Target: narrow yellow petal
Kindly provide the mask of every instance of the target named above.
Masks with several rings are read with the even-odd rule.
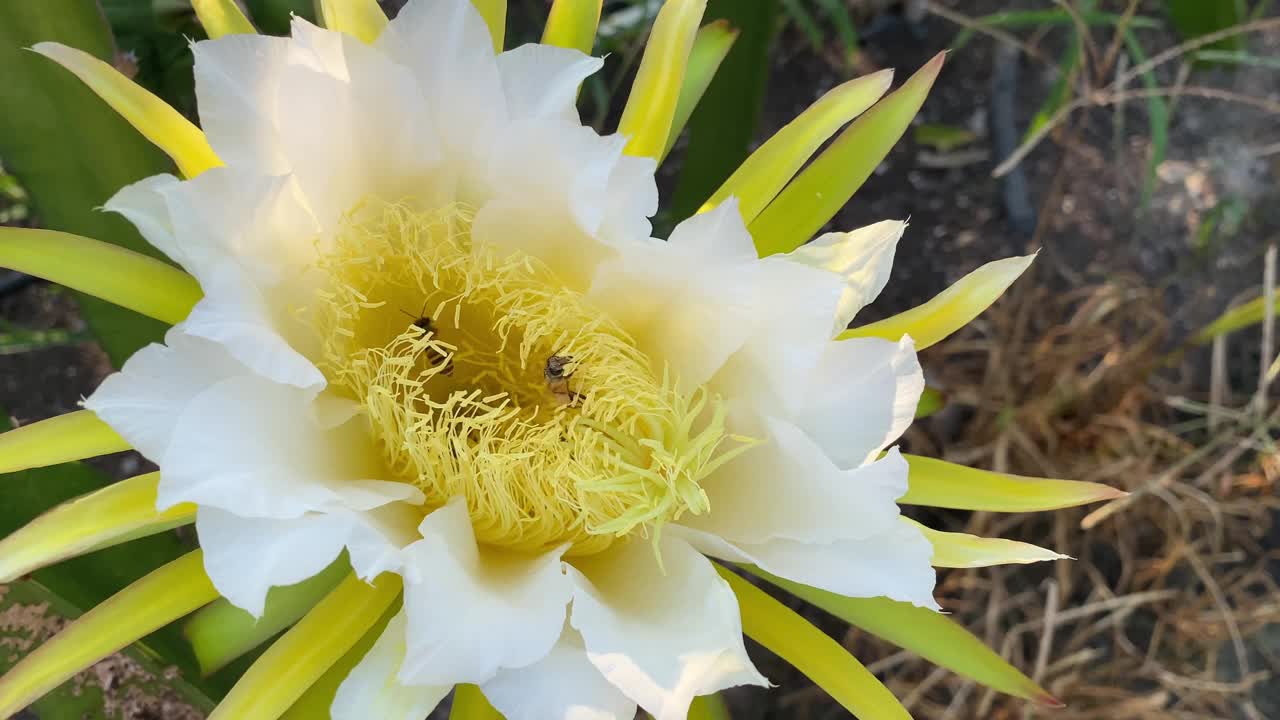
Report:
[[[785,188],[749,226],[761,255],[792,251],[806,242],[841,209],[872,174],[909,126],[925,99],[942,67],[945,55],[940,53],[913,75],[897,90],[884,98],[846,129]]]
[[[32,571],[66,559],[194,522],[195,505],[181,504],[163,512],[156,510],[156,502],[159,473],[153,472],[124,480],[92,493],[69,501],[50,510],[0,541],[0,583],[6,583]]]
[[[997,300],[1014,281],[1029,267],[1035,255],[993,261],[970,273],[924,304],[877,322],[845,331],[838,338],[877,337],[897,342],[906,334],[913,338],[917,350],[922,350],[944,339],[975,318]]]
[[[318,14],[325,28],[346,33],[366,43],[372,44],[387,26],[388,20],[376,0],[317,0]]]
[[[263,616],[257,618],[223,598],[210,604],[194,614],[184,624],[183,631],[191,646],[201,671],[205,675],[213,673],[262,644],[296,622],[327,596],[350,571],[350,564],[345,554],[327,568],[313,577],[293,585],[272,587],[267,596]]]
[[[706,4],[706,0],[668,0],[659,11],[618,128],[619,133],[629,138],[625,151],[629,155],[659,158],[664,151],[673,121],[690,54]]]
[[[472,4],[476,7],[488,26],[494,46],[495,53],[501,53],[504,49],[507,13],[507,0],[472,0]]]
[[[503,716],[491,706],[478,687],[470,684],[463,684],[455,687],[454,695],[449,720],[502,720]]]
[[[0,681],[0,717],[8,718],[79,672],[161,627],[189,613],[216,598],[218,594],[204,573],[202,552],[197,550],[169,563],[140,579],[82,616],[18,663]]]
[[[742,566],[745,570],[793,594],[811,604],[849,623],[943,667],[1001,692],[1028,699],[1047,707],[1063,707],[1061,703],[949,616],[939,612],[882,597],[868,598],[846,597],[777,577],[753,566]]]
[[[747,158],[698,211],[705,212],[715,208],[730,196],[737,196],[745,224],[751,224],[809,159],[835,132],[861,114],[881,98],[891,85],[893,70],[884,70],[851,80],[831,90],[778,132]]]
[[[1069,557],[1032,544],[998,538],[988,538],[962,533],[946,532],[933,529],[906,518],[900,520],[918,527],[933,546],[933,554],[931,562],[934,567],[951,568],[973,568],[1007,564],[1023,564],[1064,559]]]
[[[256,34],[256,30],[234,0],[192,0],[192,5],[200,22],[210,39],[216,39],[225,35],[238,34]]]
[[[1125,492],[1097,483],[1018,476],[971,468],[937,459],[903,454],[909,465],[908,490],[898,503],[956,509],[998,512],[1033,512],[1072,507],[1125,496]]]
[[[340,685],[370,650],[402,605],[394,601],[383,614],[355,645],[351,648],[314,683],[305,692],[281,717],[281,720],[314,720],[327,717]]]
[[[602,10],[603,0],[554,0],[542,38],[542,43],[560,47],[576,49],[586,54],[591,54]]]
[[[168,323],[175,324],[182,321],[203,294],[195,279],[178,269],[161,261],[121,247],[76,235],[56,231],[22,228],[0,228],[0,266],[45,279]]]
[[[727,20],[721,19],[708,24],[698,31],[691,51],[683,85],[680,92],[668,137],[660,162],[669,153],[713,79],[721,64],[731,49],[739,34],[738,30],[730,26]]]
[[[8,473],[31,468],[42,467],[129,450],[129,444],[91,411],[81,410],[25,425],[0,434],[0,473]]]
[[[716,570],[730,585],[738,600],[744,633],[794,666],[829,694],[835,700],[860,720],[910,720],[911,716],[887,688],[839,643],[823,633],[802,617],[766,593],[717,563]]]
[[[33,46],[33,50],[50,58],[75,74],[94,92],[143,135],[172,158],[184,176],[193,177],[210,168],[222,165],[201,130],[169,105],[122,74],[110,65],[87,53],[58,43],[42,42]]]
[[[239,680],[207,720],[275,720],[285,713],[303,693],[360,640],[400,593],[402,586],[399,576],[388,573],[380,576],[370,585],[352,574],[266,651]]]

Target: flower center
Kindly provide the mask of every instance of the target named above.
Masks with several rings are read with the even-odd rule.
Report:
[[[710,509],[699,481],[750,443],[725,431],[723,403],[702,388],[682,394],[669,374],[638,349],[627,334],[577,292],[565,286],[545,264],[525,254],[474,243],[470,236],[471,213],[460,205],[422,213],[401,205],[369,201],[347,215],[333,251],[325,255],[321,270],[330,281],[320,300],[317,321],[324,343],[322,368],[333,386],[362,402],[391,472],[423,490],[430,510],[461,494],[466,501],[479,542],[534,552],[569,543],[571,554],[599,553],[619,537],[639,533],[655,537],[665,522]]]

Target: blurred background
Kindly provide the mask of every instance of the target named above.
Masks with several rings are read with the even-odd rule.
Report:
[[[711,0],[707,18],[725,17],[742,33],[660,177],[665,213],[654,222],[659,235],[697,208],[748,153],[830,88],[851,77],[891,66],[902,80],[940,50],[951,49],[945,68],[915,124],[831,227],[845,230],[882,219],[909,219],[890,285],[860,319],[872,320],[911,308],[990,259],[1040,250],[1039,260],[1004,299],[964,330],[921,354],[933,402],[903,441],[910,451],[1000,471],[1103,482],[1133,493],[1106,506],[1029,516],[931,511],[934,527],[1038,542],[1077,559],[1051,564],[942,572],[937,595],[947,611],[1069,705],[1051,712],[993,693],[785,597],[870,666],[920,719],[1011,718],[1209,720],[1280,718],[1280,532],[1275,484],[1280,473],[1280,406],[1269,389],[1280,369],[1275,329],[1277,246],[1280,235],[1280,2],[1259,0]],[[0,225],[54,227],[142,247],[123,221],[90,211],[124,183],[165,169],[165,159],[49,62],[46,71],[0,73]],[[135,348],[159,336],[159,325],[6,270],[0,278],[0,414],[19,425],[68,412]],[[31,711],[43,720],[199,718],[236,668],[203,680],[157,660],[180,652],[180,637],[167,631],[87,672]],[[84,43],[194,119],[190,41],[203,35],[186,0],[48,0],[52,16],[104,18],[112,33],[85,34]],[[32,581],[0,587],[0,671],[63,623],[191,541],[164,535],[43,571]],[[614,128],[658,1],[606,0],[596,52],[608,60],[582,93],[582,120],[601,129]],[[848,717],[787,664],[748,644],[761,669],[779,688],[727,691],[733,720]],[[128,456],[40,472],[39,480],[12,485],[0,510],[0,536],[57,501],[144,469],[144,460]],[[290,12],[314,18],[313,0],[245,0],[263,32],[286,33]],[[510,0],[509,47],[540,37],[547,0]],[[38,0],[0,0],[0,68],[17,68],[25,44],[4,26],[5,5]]]

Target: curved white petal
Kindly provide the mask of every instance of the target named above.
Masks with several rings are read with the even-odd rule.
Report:
[[[228,262],[215,269],[201,283],[206,295],[193,308],[184,323],[185,332],[218,343],[241,363],[268,380],[301,388],[319,390],[325,386],[326,380],[318,368],[286,338],[286,333],[295,336],[303,336],[300,330],[289,331],[295,320],[289,316],[288,309],[270,301],[272,296],[259,289],[240,267]]]
[[[120,214],[136,227],[146,241],[188,271],[200,263],[191,257],[190,250],[177,241],[163,192],[164,190],[181,182],[178,178],[168,174],[160,174],[143,179],[122,188],[105,203],[103,209]]]
[[[427,516],[419,527],[423,539],[404,549],[405,583],[404,605],[408,618],[408,652],[399,676],[402,683],[426,685],[488,682],[502,669],[528,666],[545,657],[559,638],[572,588],[561,566],[562,548],[535,557],[484,549],[477,546],[464,500],[457,498]]]
[[[576,585],[570,623],[582,634],[590,661],[616,687],[659,720],[683,720],[694,697],[739,684],[768,685],[746,655],[736,597],[708,561],[683,540],[665,536],[659,545],[664,566],[660,569],[651,543],[630,542],[595,556],[574,559],[570,575]]]
[[[632,239],[648,238],[653,230],[649,219],[655,215],[659,206],[659,197],[655,177],[657,162],[654,158],[624,155],[618,161],[609,177],[604,216],[597,235],[607,244],[614,245]]]
[[[836,273],[845,279],[847,284],[836,313],[835,333],[847,327],[858,311],[875,299],[887,284],[898,242],[908,224],[901,221],[883,221],[846,233],[827,233],[787,255],[791,259]]]
[[[407,621],[402,610],[392,618],[375,643],[339,686],[331,708],[331,720],[424,720],[453,687],[449,685],[423,686],[401,684],[397,677],[407,649],[406,637]]]
[[[812,370],[785,390],[784,397],[794,421],[843,469],[867,463],[900,437],[913,420],[924,385],[923,374],[910,337],[903,337],[898,343],[872,338],[829,342]]]
[[[589,660],[580,634],[566,626],[559,641],[544,658],[527,667],[501,671],[481,688],[485,697],[508,720],[634,720],[637,706],[609,682]]]
[[[507,117],[506,102],[488,28],[482,17],[469,0],[436,0],[432,2],[416,2],[407,4],[373,44],[415,75],[422,96],[432,101],[428,109],[443,142],[446,158],[456,161],[483,151]]]
[[[571,288],[582,289],[586,287],[595,268],[612,253],[611,249],[591,238],[554,205],[550,207],[531,206],[523,196],[510,196],[489,202],[482,207],[474,218],[470,234],[474,240],[498,247],[519,250],[542,260],[554,269],[557,278]]]
[[[159,462],[169,445],[177,421],[193,398],[220,381],[247,371],[218,345],[186,334],[180,324],[166,333],[166,345],[152,344],[138,351],[126,361],[121,371],[107,377],[84,403],[85,407],[95,413],[143,455],[154,462]]]
[[[437,208],[443,199],[433,171],[442,158],[429,108],[413,74],[378,50],[345,33],[320,29],[296,17],[293,26],[295,42],[312,50],[324,66],[321,70],[290,63],[281,72],[281,85],[275,102],[280,148],[321,226],[329,230],[360,201],[374,196],[389,201],[409,199]],[[436,104],[452,105],[448,96],[430,96]]]
[[[201,127],[219,158],[230,166],[259,169],[265,174],[282,174],[291,171],[291,165],[281,149],[276,117],[277,98],[281,85],[281,75],[290,58],[292,40],[264,35],[232,34],[213,40],[193,44],[195,86]]]
[[[756,261],[758,257],[754,242],[742,219],[737,198],[730,197],[713,210],[692,216],[673,228],[669,241],[672,245],[710,265],[715,263]]]
[[[538,44],[527,44],[498,55],[497,64],[508,109],[512,118],[551,116],[575,124],[579,122],[577,99],[582,82],[603,67],[603,59],[592,57],[574,49]]]
[[[242,517],[213,507],[202,506],[197,511],[196,528],[204,554],[205,570],[219,593],[235,605],[258,617],[262,615],[267,593],[270,587],[295,584],[313,576],[333,562],[342,551],[351,517],[333,514],[310,514],[287,520]]]
[[[356,509],[366,510],[393,502],[421,503],[424,498],[418,489],[405,483],[376,481],[384,470],[362,416],[328,428],[316,414],[315,393],[246,375],[219,381],[191,400],[174,427],[172,439],[159,464],[163,467],[157,503],[162,509],[184,501],[223,509],[243,516],[288,519],[313,511]]]
[[[702,552],[727,561],[754,564],[775,575],[849,597],[885,597],[932,609],[940,609],[933,597],[936,575],[931,563],[933,547],[917,527],[896,521],[888,530],[865,538],[820,544],[811,544],[785,539],[776,539],[757,544],[735,543],[703,531],[680,525],[671,525],[666,532],[686,539]]]
[[[908,467],[895,447],[885,458],[854,469],[839,469],[813,440],[789,422],[767,417],[761,433],[751,433],[764,441],[721,468],[701,484],[710,501],[710,512],[698,516],[686,515],[680,523],[735,541],[757,543],[777,538],[819,543],[873,536],[889,529],[900,515],[896,500],[906,492]]]

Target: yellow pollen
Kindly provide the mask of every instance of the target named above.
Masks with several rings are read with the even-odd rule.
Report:
[[[368,202],[350,212],[320,269],[329,281],[316,320],[325,345],[322,368],[335,388],[361,401],[392,474],[424,491],[429,510],[464,495],[479,542],[528,552],[569,544],[571,555],[599,552],[621,537],[638,534],[656,539],[664,523],[710,509],[700,481],[751,443],[726,432],[724,404],[703,388],[681,393],[663,366],[655,364],[622,329],[536,259],[519,252],[471,242],[471,211],[458,205],[423,213],[398,204]]]

